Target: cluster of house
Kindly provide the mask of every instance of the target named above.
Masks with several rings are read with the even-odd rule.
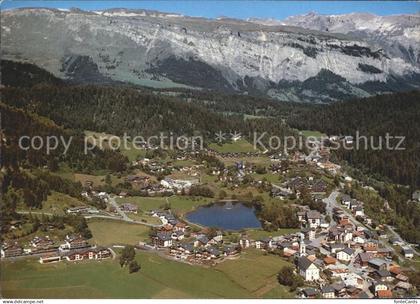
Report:
[[[119,204],[119,209],[124,212],[128,213],[132,213],[137,214],[138,212],[138,206],[134,204],[130,203],[124,203],[120,205]]]
[[[341,198],[341,204],[351,211],[354,216],[363,218],[363,219],[367,224],[371,224],[371,220],[367,218],[364,212],[363,203],[355,199],[353,199],[348,195],[344,194]]]
[[[65,239],[63,244],[59,245],[58,250],[53,252],[50,252],[44,255],[41,255],[39,261],[42,264],[57,262],[65,260],[69,261],[92,260],[99,260],[108,258],[112,256],[110,249],[101,247],[94,247],[90,246],[86,239],[79,235],[74,234],[72,235],[66,235]]]
[[[385,298],[401,296],[409,292],[412,286],[398,264],[392,259],[394,251],[390,248],[383,247],[375,234],[365,227],[353,225],[347,216],[335,210],[334,217],[337,222],[332,225],[323,225],[322,216],[318,211],[309,210],[300,214],[301,219],[306,225],[301,231],[302,232],[274,238],[267,238],[255,241],[243,236],[239,242],[242,248],[254,247],[268,251],[280,250],[283,257],[293,260],[296,266],[296,272],[302,276],[305,281],[318,288],[308,288],[301,290],[302,297],[347,298],[361,298],[368,297]]]
[[[189,226],[175,218],[170,212],[162,211],[152,211],[152,216],[159,217],[164,225],[151,236],[152,241],[154,248],[164,249],[168,249],[168,254],[174,258],[196,264],[201,264],[205,263],[209,264],[213,263],[215,259],[235,255],[239,252],[237,244],[226,245],[223,241],[223,235],[221,231],[217,231],[214,235],[210,236],[209,232],[205,229],[198,233],[191,232]]]
[[[90,260],[94,259],[97,260],[103,259],[111,257],[111,252],[109,249],[100,247],[91,247],[85,238],[75,234],[73,235],[66,235],[63,243],[57,246],[54,241],[49,238],[48,236],[42,237],[37,236],[30,241],[28,246],[24,248],[17,243],[3,243],[1,250],[1,258],[10,258],[22,256],[39,256],[39,262],[43,264],[62,261],[65,260],[69,261]]]
[[[207,151],[209,155],[216,156],[224,158],[234,158],[253,157],[257,157],[261,155],[261,152],[259,151],[245,152],[220,152],[212,149],[208,149]]]
[[[99,212],[99,210],[94,207],[90,206],[75,206],[77,207],[72,207],[67,209],[66,212],[69,214],[98,214]]]
[[[177,259],[186,261],[190,263],[199,264],[214,264],[216,260],[223,258],[236,256],[239,252],[239,248],[237,244],[225,244],[223,240],[223,235],[221,231],[217,231],[217,234],[210,236],[205,230],[198,233],[191,233],[188,238],[181,242],[174,242],[170,249],[170,255]]]

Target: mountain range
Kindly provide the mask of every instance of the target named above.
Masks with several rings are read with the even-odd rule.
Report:
[[[38,65],[58,77],[76,82],[105,83],[122,82],[160,88],[178,88],[207,89],[253,95],[262,95],[285,101],[325,103],[345,99],[420,88],[420,15],[404,15],[383,17],[366,14],[357,14],[326,16],[312,13],[307,15],[290,17],[283,21],[254,19],[244,20],[225,18],[209,19],[142,10],[115,9],[100,11],[65,10],[40,8],[27,8],[1,11],[2,58],[10,60],[28,62]]]

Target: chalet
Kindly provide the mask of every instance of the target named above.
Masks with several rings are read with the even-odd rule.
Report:
[[[358,244],[364,244],[366,241],[365,237],[363,235],[357,234],[353,234],[353,242],[357,243]]]
[[[387,248],[378,248],[378,250],[376,254],[376,257],[387,258],[391,258],[392,256],[393,251],[391,249]]]
[[[343,281],[342,281],[331,284],[331,287],[334,288],[336,296],[339,297],[344,297],[346,294],[346,289],[345,285]]]
[[[373,253],[363,252],[361,253],[359,253],[356,259],[356,260],[361,267],[367,267],[370,260],[374,258],[374,254]]]
[[[121,191],[118,196],[121,198],[129,196],[128,195],[128,193],[124,191]]]
[[[217,235],[213,237],[213,240],[217,242],[222,242],[223,240],[223,235],[222,231],[217,231],[216,234]]]
[[[347,289],[347,293],[350,298],[358,298],[358,296],[361,291],[361,289],[351,286],[350,286],[345,289]]]
[[[404,240],[403,242],[400,238],[396,237],[392,237],[389,239],[389,243],[390,243],[395,246],[403,246],[404,244]]]
[[[363,245],[363,249],[367,252],[370,252],[377,253],[378,249],[378,244],[376,242],[370,241],[365,241],[367,242]]]
[[[388,299],[393,298],[393,295],[391,290],[379,290],[376,294],[377,298],[380,299]]]
[[[414,257],[414,250],[411,248],[407,246],[406,247],[402,247],[402,252],[405,258],[406,258],[410,259]]]
[[[399,281],[406,282],[410,279],[408,277],[400,273],[401,274],[396,275],[396,276],[395,278]]]
[[[83,238],[79,235],[66,235],[64,244],[60,245],[60,249],[63,250],[70,250],[84,248],[88,247],[88,242]]]
[[[398,282],[394,287],[394,290],[398,291],[399,290],[406,292],[410,290],[413,286],[409,283],[407,282],[403,282],[402,281]]]
[[[335,290],[332,286],[328,286],[328,285],[321,288],[321,294],[323,298],[335,298]]]
[[[330,243],[329,249],[330,247],[330,252],[334,254],[335,254],[339,251],[341,251],[348,247],[345,244],[341,243],[332,243],[331,245]]]
[[[197,236],[195,241],[194,242],[194,246],[197,247],[202,246],[206,246],[209,242],[209,240],[207,236],[203,234],[201,234]]]
[[[306,213],[306,220],[309,225],[310,228],[318,228],[321,224],[322,215],[317,211],[315,210],[311,210]]]
[[[344,194],[343,196],[342,194],[341,200],[341,204],[347,207],[348,208],[350,204],[351,200],[351,197],[348,195]]]
[[[65,256],[65,258],[69,261],[89,260],[93,259],[96,260],[109,258],[112,255],[110,250],[106,248],[99,247],[97,248],[93,248],[77,250],[72,252]]]
[[[89,211],[91,208],[87,206],[78,206],[76,207],[68,208],[66,212],[69,214],[78,214],[89,213]]]
[[[184,239],[184,232],[183,232],[179,230],[177,231],[173,231],[171,236],[173,240],[180,240]]]
[[[176,231],[180,231],[185,232],[186,230],[186,224],[181,222],[179,222],[175,224],[174,229]]]
[[[263,238],[265,239],[257,240],[255,243],[256,248],[259,249],[269,249],[274,248],[274,244],[272,239],[270,238]]]
[[[354,215],[357,216],[363,217],[365,215],[364,212],[363,207],[359,206],[358,206],[354,208],[353,211]]]
[[[159,231],[153,239],[154,241],[154,245],[160,247],[171,247],[172,245],[172,233],[170,232],[165,232]]]
[[[236,245],[227,245],[223,247],[223,254],[226,256],[232,256],[237,254],[238,253],[238,249]]]
[[[120,210],[124,212],[135,213],[136,215],[138,211],[138,207],[136,205],[129,203],[125,203],[120,206]]]
[[[302,290],[302,298],[315,299],[317,297],[318,293],[318,291],[316,289],[312,288],[306,288]]]
[[[387,262],[385,260],[378,258],[374,258],[368,261],[368,266],[372,267],[373,269],[380,270],[386,270],[387,268]]]
[[[287,191],[286,189],[281,189],[274,187],[271,189],[271,193],[270,193],[273,198],[277,198],[283,200],[289,197],[292,193],[291,191]]]
[[[46,249],[51,248],[54,244],[54,243],[48,236],[44,237],[38,237],[38,236],[34,238],[30,243],[31,246],[37,249]]]
[[[348,247],[347,247],[342,250],[338,251],[336,254],[337,259],[341,261],[350,262],[354,255],[354,250]]]
[[[239,238],[239,244],[241,247],[242,248],[249,248],[250,246],[250,240],[248,238],[244,237],[243,236],[240,240]]]
[[[351,272],[350,273],[346,273],[343,275],[342,276],[343,283],[344,283],[346,287],[350,287],[363,288],[364,281],[362,277],[355,273]]]
[[[18,243],[10,244],[5,243],[2,245],[1,252],[1,257],[4,258],[14,257],[19,256],[23,254],[23,249]]]
[[[379,269],[374,272],[373,275],[377,280],[382,281],[393,281],[394,279],[389,271],[385,269]]]
[[[311,194],[322,194],[322,195],[326,193],[327,188],[327,184],[324,180],[320,179],[315,182],[314,182],[310,188]]]
[[[388,286],[385,283],[381,282],[373,282],[373,284],[371,286],[372,292],[376,295],[378,291],[383,291],[388,290]]]
[[[205,250],[210,254],[210,257],[214,259],[214,258],[218,258],[220,255],[221,254],[219,250],[215,247],[209,247]]]
[[[306,257],[304,256],[303,256],[298,259],[298,266],[299,274],[307,281],[314,281],[319,280],[320,276],[319,272],[320,272],[318,267]]]
[[[190,243],[181,243],[178,247],[178,249],[187,254],[192,254],[194,251],[194,245]]]
[[[412,196],[412,200],[415,201],[420,202],[420,190],[415,190],[417,191],[413,192]]]
[[[306,212],[304,211],[298,211],[297,214],[298,220],[301,222],[305,220]]]

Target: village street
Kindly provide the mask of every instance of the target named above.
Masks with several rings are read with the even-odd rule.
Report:
[[[361,226],[366,228],[370,230],[370,231],[374,231],[375,230],[371,227],[358,221],[348,209],[342,207],[336,200],[340,192],[336,191],[333,191],[328,198],[324,199],[324,201],[327,205],[327,210],[332,211],[332,209],[336,207],[343,211],[356,226]],[[393,252],[395,252],[395,249],[386,241],[380,240],[381,244],[386,248],[392,251]],[[399,255],[398,255],[400,259],[404,259]]]

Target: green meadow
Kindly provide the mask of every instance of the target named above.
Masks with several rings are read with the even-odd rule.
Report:
[[[76,263],[65,262],[43,265],[38,263],[36,259],[1,263],[1,275],[2,295],[6,298],[254,298],[284,296],[293,296],[276,282],[275,276],[281,267],[287,263],[277,256],[271,255],[264,255],[260,252],[252,250],[243,253],[239,259],[226,261],[213,268],[194,266],[162,258],[155,254],[137,251],[136,257],[141,266],[141,270],[137,273],[129,274],[127,269],[121,268],[116,260],[94,261],[84,261]]]

